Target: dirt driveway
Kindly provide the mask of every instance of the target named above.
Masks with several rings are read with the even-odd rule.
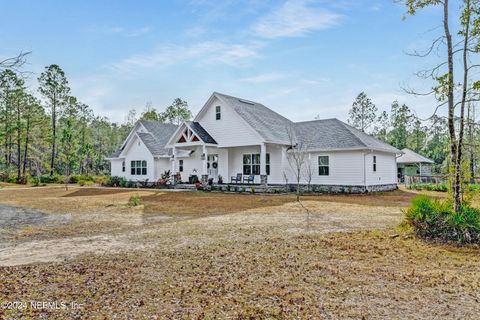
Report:
[[[102,318],[147,319],[156,316],[160,319],[203,319],[207,318],[254,319],[403,319],[477,319],[480,312],[478,285],[480,281],[480,256],[477,248],[461,248],[424,243],[407,234],[396,235],[394,228],[401,220],[401,207],[406,206],[414,195],[400,191],[391,193],[362,196],[330,196],[304,197],[301,206],[290,196],[240,195],[235,194],[144,192],[136,190],[99,190],[83,188],[66,191],[61,189],[0,191],[0,204],[33,208],[53,218],[69,213],[71,218],[65,223],[38,223],[11,229],[6,235],[0,253],[0,302],[19,301],[76,302],[81,308],[60,310],[0,309],[0,318],[11,319],[36,318],[61,319]],[[144,204],[136,209],[125,206],[130,196],[138,193]]]
[[[368,197],[363,198],[364,205],[355,198],[338,197],[338,201],[331,197],[307,197],[299,204],[290,196],[273,196],[237,195],[159,192],[99,189],[72,189],[66,192],[61,187],[48,190],[5,190],[0,193],[0,201],[11,205],[28,207],[21,208],[4,205],[0,205],[0,236],[4,237],[0,248],[0,266],[8,266],[42,262],[63,261],[84,254],[102,254],[138,250],[147,250],[162,243],[179,247],[192,243],[207,243],[218,240],[217,235],[234,237],[238,228],[259,230],[255,232],[284,232],[293,234],[333,232],[372,229],[381,229],[398,224],[401,218],[397,200],[380,206],[373,205]],[[127,208],[128,198],[134,194],[142,195],[145,204],[137,208]],[[204,205],[210,212],[199,212],[199,205]],[[206,231],[199,234],[196,230]],[[216,208],[210,204],[216,202]],[[182,212],[177,211],[183,205]]]

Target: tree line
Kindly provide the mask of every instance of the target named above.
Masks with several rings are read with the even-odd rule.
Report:
[[[408,105],[393,101],[388,111],[379,112],[374,102],[362,91],[355,99],[349,112],[348,122],[354,127],[379,139],[401,150],[407,148],[433,160],[435,164],[433,168],[436,173],[448,174],[450,161],[449,154],[450,141],[448,132],[447,119],[436,114],[425,120],[419,119]],[[466,142],[464,147],[467,152],[467,159],[470,175],[475,178],[478,170],[476,162],[479,155],[478,142],[480,138],[480,133],[475,117],[475,103],[471,102],[467,107],[467,115],[463,125],[467,128]],[[460,121],[457,117],[457,127]]]
[[[131,110],[123,123],[112,122],[108,118],[95,115],[91,108],[73,95],[66,76],[61,67],[55,64],[47,66],[37,79],[38,87],[33,90],[28,89],[25,84],[25,73],[17,68],[24,60],[16,64],[8,60],[8,64],[0,65],[0,180],[9,182],[26,183],[30,177],[63,175],[67,177],[73,174],[84,175],[100,175],[109,174],[109,162],[104,158],[114,152],[124,140],[139,119],[176,123],[191,119],[191,114],[187,102],[178,98],[162,112],[158,112],[149,102],[144,112],[137,116],[135,109]]]

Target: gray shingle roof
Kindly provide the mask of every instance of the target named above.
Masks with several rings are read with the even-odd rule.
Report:
[[[299,140],[308,145],[308,149],[317,150],[357,149],[371,149],[401,154],[401,151],[392,146],[362,132],[335,118],[331,119],[319,120],[294,123],[295,131]]]
[[[214,95],[229,105],[267,142],[289,145],[294,140],[308,144],[308,149],[313,150],[369,149],[401,154],[401,151],[383,142],[360,131],[337,119],[327,119],[295,123],[259,103],[215,92]],[[147,133],[138,133],[140,138],[154,156],[172,155],[172,150],[164,147],[179,126],[151,121],[139,121],[147,129]],[[216,144],[215,139],[197,122],[188,122],[189,126],[193,129],[200,139],[206,143]],[[118,149],[110,158],[114,158],[119,156],[122,150]]]
[[[409,149],[406,148],[401,150],[404,154],[397,158],[397,163],[401,163],[405,164],[412,163],[425,163],[432,164],[435,162],[434,161],[419,154]]]
[[[171,155],[172,153],[172,149],[166,149],[165,146],[178,127],[177,125],[171,124],[167,124],[153,121],[149,121],[141,120],[140,123],[145,127],[148,132],[147,134],[143,133],[138,133],[140,137],[145,144],[147,148],[151,151],[154,156]]]
[[[293,122],[270,109],[260,103],[247,100],[219,93],[215,93],[219,98],[230,105],[253,129],[257,131],[260,136],[267,142],[282,143],[288,144],[290,140],[286,129],[292,126]]]
[[[118,149],[113,153],[106,158],[118,158],[120,155],[122,151],[122,149],[120,148]]]
[[[148,132],[144,133],[140,132],[136,132],[145,145],[154,156],[172,155],[172,149],[166,149],[165,146],[168,141],[179,126],[172,124],[168,124],[152,121],[140,120],[139,122],[143,125]],[[118,158],[123,150],[124,149],[120,148],[107,158]]]
[[[401,154],[401,151],[383,142],[360,131],[337,119],[331,119],[301,122],[295,123],[268,108],[262,104],[255,102],[215,92],[214,94],[220,99],[229,104],[266,142],[270,142],[284,144],[290,144],[292,139],[298,139],[304,142],[309,142],[309,149],[327,150],[348,149],[372,149]]]
[[[188,124],[190,127],[204,143],[214,144],[218,144],[217,143],[213,137],[211,137],[209,133],[197,122],[188,122]]]

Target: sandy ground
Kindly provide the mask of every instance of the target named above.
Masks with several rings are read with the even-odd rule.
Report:
[[[0,206],[0,230],[7,230],[22,235],[21,241],[7,240],[0,244],[0,266],[10,266],[43,262],[62,261],[86,254],[102,254],[136,250],[146,250],[159,243],[158,239],[148,240],[152,234],[165,233],[171,234],[168,239],[169,245],[180,246],[193,242],[202,243],[211,242],[213,234],[222,234],[226,231],[235,229],[240,226],[246,228],[268,228],[295,234],[307,232],[321,233],[371,229],[379,229],[397,225],[401,221],[400,209],[396,207],[388,207],[315,201],[307,200],[300,205],[294,202],[278,206],[257,208],[229,214],[200,217],[193,215],[183,215],[181,218],[158,214],[143,214],[143,207],[132,210],[124,208],[118,212],[109,207],[86,213],[81,210],[72,214],[48,214],[37,209],[20,209],[4,205]],[[85,223],[93,220],[98,225],[115,225],[121,232],[95,234],[84,236],[75,236],[76,231],[67,236],[56,239],[29,239],[28,235],[36,235],[38,231],[46,232],[66,229],[89,228]],[[207,236],[197,235],[186,242],[181,230],[187,231],[191,229],[204,230]]]
[[[81,308],[60,310],[0,309],[0,319],[227,319],[477,319],[480,312],[480,295],[478,290],[480,261],[479,248],[463,248],[422,242],[407,234],[394,229],[402,219],[401,209],[410,202],[414,194],[402,191],[391,193],[363,196],[334,196],[304,197],[301,205],[290,196],[230,195],[207,193],[172,193],[134,190],[108,190],[83,188],[66,191],[59,189],[0,191],[0,202],[10,217],[15,217],[4,230],[0,248],[0,306],[9,301],[32,301],[75,302],[81,304]],[[144,204],[133,209],[126,206],[130,196],[139,194]]]

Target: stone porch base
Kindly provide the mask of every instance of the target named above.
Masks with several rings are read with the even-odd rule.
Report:
[[[315,193],[322,194],[320,193],[353,194],[359,194],[371,192],[375,192],[392,191],[398,189],[397,184],[391,184],[367,186],[361,186],[355,185],[351,186],[335,185],[309,185],[302,184],[300,187],[302,193],[309,194]],[[223,184],[221,185],[215,184],[206,188],[212,191],[235,192],[260,193],[283,193],[288,192],[295,193],[297,187],[295,184],[281,185],[271,185],[235,184]]]

